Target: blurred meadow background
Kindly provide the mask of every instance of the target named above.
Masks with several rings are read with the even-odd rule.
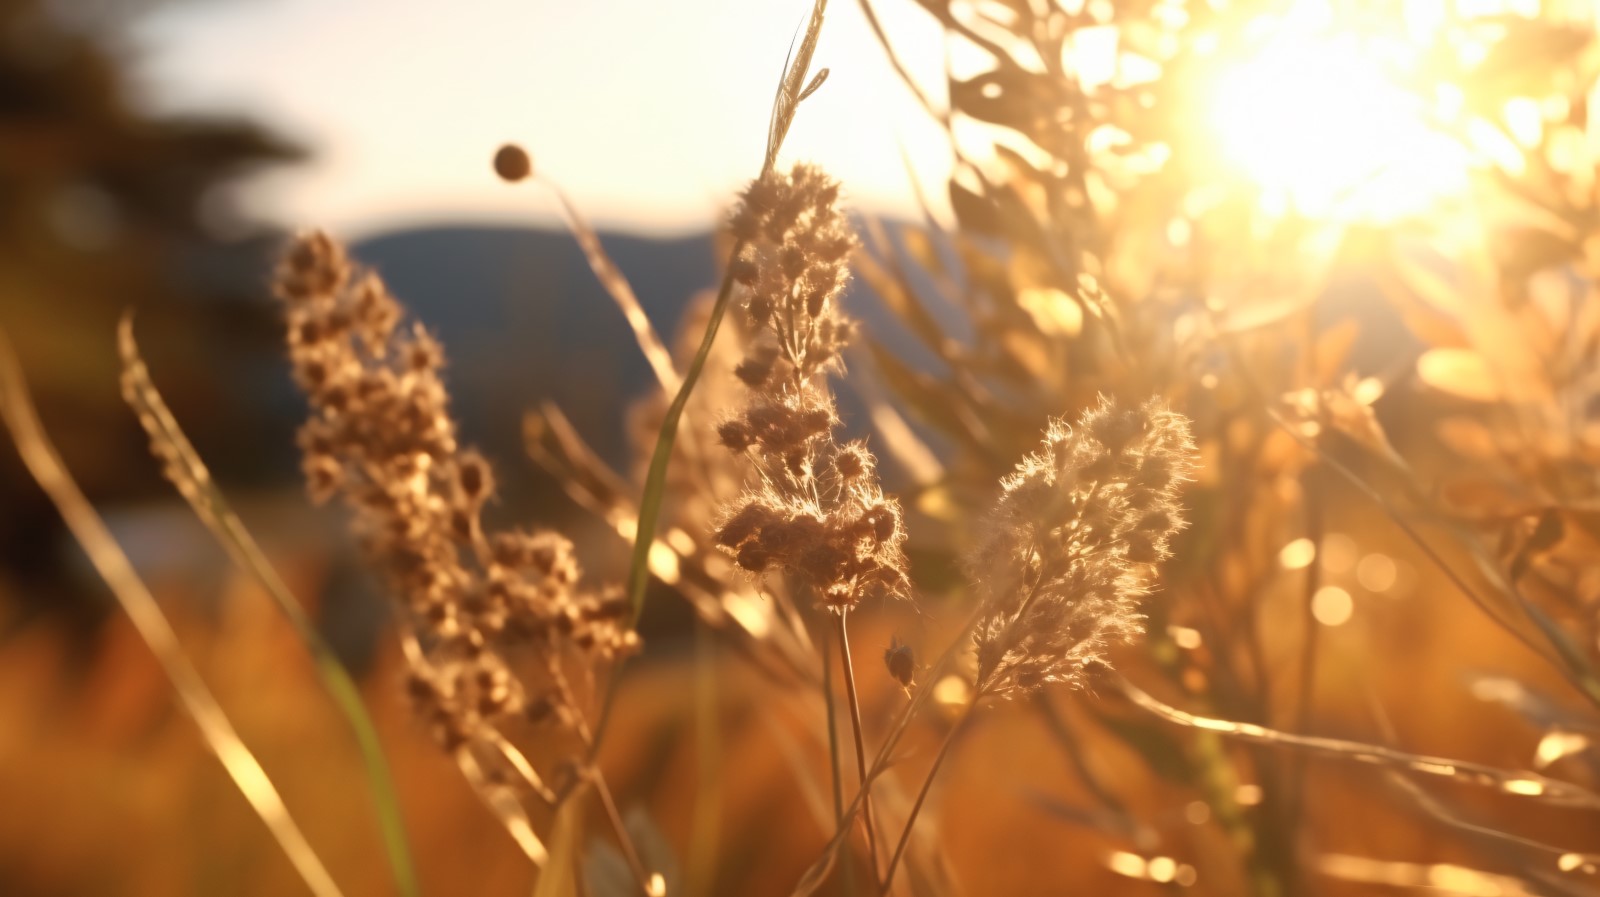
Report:
[[[180,648],[280,796],[314,862],[288,847],[170,675],[11,440],[0,451],[0,895],[239,894],[877,894],[1600,894],[1600,401],[1600,141],[1589,118],[1600,57],[1594,5],[1564,0],[734,0],[429,3],[413,0],[0,0],[0,331],[14,356],[0,390],[17,443],[22,374],[44,432],[173,628]],[[304,228],[325,228],[438,341],[458,438],[491,460],[495,490],[470,529],[536,526],[565,534],[591,583],[637,583],[639,656],[598,669],[591,709],[555,712],[585,748],[565,757],[546,733],[548,702],[496,684],[466,737],[430,717],[418,659],[435,648],[338,508],[307,500],[307,399],[292,283],[329,259],[283,252]],[[1055,418],[1071,424],[1106,398],[1136,410],[1155,397],[1189,421],[1194,467],[1176,494],[1186,528],[1135,552],[1122,530],[1108,552],[1140,569],[1144,636],[1088,650],[1092,663],[998,701],[969,634],[998,570],[975,567],[1001,486]],[[826,425],[874,452],[899,585],[835,602],[809,570],[769,571],[729,529],[733,511],[776,476],[728,424],[759,390],[745,366],[763,354],[760,284],[737,222],[762,210],[751,183],[805,161],[837,178],[852,279],[809,316],[848,315],[836,361],[812,370],[789,356],[801,395],[832,380]],[[164,473],[140,419],[157,420],[118,325],[131,310],[142,363],[209,475]],[[646,485],[669,402],[697,358],[704,363],[661,483]],[[472,754],[505,734],[553,784],[551,801]],[[374,738],[356,738],[329,664],[349,671]],[[729,315],[710,350],[699,348],[721,284]],[[656,542],[632,543],[652,495],[662,499]],[[505,144],[527,149],[533,177],[505,168]],[[246,526],[261,554],[230,540],[220,518]],[[874,754],[887,769],[854,804]]]

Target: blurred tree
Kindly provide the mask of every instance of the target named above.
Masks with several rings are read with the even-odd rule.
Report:
[[[143,112],[127,87],[132,62],[114,38],[157,2],[54,4],[41,0],[0,0],[0,325],[16,345],[44,415],[69,463],[93,498],[124,498],[162,488],[117,390],[114,323],[124,309],[136,308],[175,405],[190,410],[197,440],[231,448],[250,440],[249,409],[215,387],[217,364],[237,363],[244,341],[276,351],[260,304],[225,300],[258,292],[263,230],[231,221],[221,188],[250,171],[299,159],[300,149],[245,118],[155,118]],[[9,450],[0,461],[0,566],[0,596],[14,590],[29,604],[61,590],[59,523]],[[248,466],[259,453],[217,452]]]

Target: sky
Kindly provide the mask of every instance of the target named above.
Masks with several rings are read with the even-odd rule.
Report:
[[[638,232],[669,233],[708,228],[761,163],[770,103],[792,40],[810,12],[809,0],[347,0],[229,0],[169,5],[139,23],[131,36],[140,104],[153,111],[243,113],[260,119],[312,150],[311,162],[248,182],[238,198],[252,213],[289,226],[329,226],[351,237],[415,223],[445,221],[540,223],[555,219],[556,205],[545,190],[498,182],[489,165],[494,150],[505,141],[519,141],[596,223]],[[932,196],[941,196],[949,161],[945,140],[898,80],[854,0],[832,2],[813,66],[831,69],[826,86],[804,104],[786,146],[786,159],[816,161],[843,181],[853,204],[868,212],[915,214],[907,159]],[[943,50],[939,27],[913,0],[873,0],[907,65],[942,97]]]

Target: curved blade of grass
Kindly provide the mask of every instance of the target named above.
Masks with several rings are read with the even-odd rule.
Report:
[[[631,559],[627,586],[635,624],[642,610],[649,577],[649,556],[663,500],[666,474],[681,417],[709,356],[732,293],[734,265],[728,264],[725,268],[703,338],[662,421],[647,473]],[[814,52],[828,0],[816,0],[801,46],[787,67],[774,103],[772,123],[762,174],[771,170],[799,102],[804,78]],[[730,261],[739,257],[747,244],[738,240],[728,253]]]
[[[1140,708],[1170,722],[1244,741],[1292,748],[1366,764],[1394,767],[1412,773],[1427,775],[1494,789],[1502,793],[1544,801],[1552,804],[1593,810],[1600,809],[1600,795],[1579,786],[1529,771],[1510,770],[1469,761],[1411,753],[1380,745],[1326,737],[1294,734],[1256,725],[1194,715],[1168,705],[1140,689],[1124,678],[1118,677],[1117,683],[1124,694]]]
[[[675,370],[671,355],[655,330],[626,277],[605,250],[598,234],[583,216],[578,208],[554,180],[541,176],[537,179],[555,195],[561,206],[569,229],[582,250],[593,274],[623,313],[641,350],[663,390],[667,392],[678,390],[683,382]]]
[[[632,608],[632,623],[636,625],[642,613],[650,576],[650,555],[664,498],[666,477],[680,420],[707,361],[732,294],[734,261],[742,254],[748,242],[740,240],[731,247],[703,338],[662,420],[645,479],[633,541],[626,591]],[[773,106],[768,145],[761,172],[763,176],[771,171],[798,106],[827,5],[827,0],[816,0],[799,51],[788,62]],[[591,761],[597,753],[610,719],[616,688],[607,689],[590,748]]]
[[[39,421],[19,365],[7,339],[0,332],[0,414],[30,474],[55,505],[74,536],[164,670],[182,704],[199,729],[205,743],[271,833],[311,892],[319,897],[339,897],[342,893],[301,831],[262,766],[247,747],[185,653],[165,615],[96,511],[72,478]]]
[[[166,475],[240,568],[255,577],[286,617],[311,656],[318,677],[347,722],[355,738],[371,792],[383,841],[399,894],[414,897],[420,892],[405,833],[397,794],[378,734],[361,698],[359,687],[323,638],[218,487],[152,381],[134,339],[131,312],[123,316],[118,328],[118,349],[121,360],[123,394],[150,439],[155,456],[164,462]]]

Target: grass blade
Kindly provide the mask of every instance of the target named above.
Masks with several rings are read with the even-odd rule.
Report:
[[[4,335],[0,333],[0,413],[30,474],[53,502],[72,533],[162,667],[205,742],[273,836],[311,892],[319,897],[338,897],[342,893],[296,823],[267,774],[241,738],[180,645],[170,623],[97,512],[73,480],[42,427],[27,392],[20,366]]]
[[[312,658],[317,675],[347,721],[357,743],[378,818],[382,838],[399,894],[414,897],[419,891],[396,791],[376,728],[362,701],[359,687],[316,628],[223,495],[160,395],[137,348],[130,314],[124,316],[117,331],[124,398],[136,413],[152,444],[153,454],[164,462],[166,475],[240,568],[255,577],[289,621]]]

